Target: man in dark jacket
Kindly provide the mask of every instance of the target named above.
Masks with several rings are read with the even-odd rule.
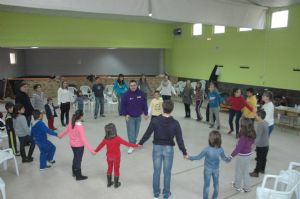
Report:
[[[170,100],[165,100],[163,103],[163,114],[152,119],[143,137],[139,143],[139,145],[142,145],[149,139],[154,131],[153,149],[153,153],[152,155],[154,168],[153,181],[153,194],[155,199],[160,197],[160,175],[162,167],[164,168],[164,188],[162,193],[164,199],[168,199],[171,194],[170,190],[171,178],[171,172],[173,163],[174,151],[174,146],[175,144],[174,139],[175,137],[179,148],[183,154],[184,158],[187,159],[187,154],[183,139],[182,134],[181,128],[179,122],[172,117],[171,113],[174,107],[174,103]]]
[[[122,115],[124,115],[126,120],[127,131],[129,142],[133,144],[136,144],[137,139],[139,131],[141,120],[141,115],[143,114],[145,115],[145,119],[148,119],[148,110],[147,101],[146,97],[144,93],[138,89],[136,80],[131,80],[129,85],[130,89],[125,93],[123,94],[121,102]],[[129,147],[128,153],[130,154],[133,152],[133,148]]]
[[[24,114],[26,118],[28,126],[30,126],[30,123],[32,118],[32,114],[34,109],[32,105],[29,97],[27,93],[28,91],[28,84],[24,82],[20,84],[18,93],[16,94],[15,103],[16,104],[21,104],[23,105],[25,109],[25,113]]]

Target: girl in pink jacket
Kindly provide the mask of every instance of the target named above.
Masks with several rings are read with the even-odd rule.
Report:
[[[69,135],[70,143],[74,155],[73,160],[72,169],[73,177],[76,177],[76,180],[84,180],[88,178],[87,176],[83,176],[81,172],[81,166],[82,158],[84,151],[84,147],[87,147],[89,151],[93,154],[95,154],[94,150],[88,142],[85,135],[85,131],[84,127],[82,123],[83,113],[81,110],[77,110],[73,115],[72,117],[72,121],[65,130],[58,135],[59,139],[60,138],[64,137],[67,133]]]

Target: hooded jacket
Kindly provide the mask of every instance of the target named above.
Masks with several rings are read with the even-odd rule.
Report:
[[[39,120],[35,120],[32,124],[31,131],[31,135],[37,144],[42,144],[47,142],[47,134],[54,136],[57,136],[57,133],[50,129],[45,125],[43,121]]]
[[[154,131],[154,136],[153,143],[154,145],[158,145],[175,146],[174,138],[176,138],[176,141],[180,150],[181,150],[184,155],[188,155],[187,154],[183,139],[182,134],[181,128],[179,122],[172,117],[166,117],[162,115],[159,116],[154,118],[153,118],[150,123],[143,137],[139,143],[141,145],[143,145],[151,136]]]

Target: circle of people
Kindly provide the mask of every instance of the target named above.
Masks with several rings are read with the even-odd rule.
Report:
[[[217,128],[209,133],[208,145],[197,156],[191,156],[187,154],[179,122],[171,116],[174,106],[171,96],[177,94],[167,74],[158,88],[154,93],[148,109],[147,100],[147,94],[153,93],[144,75],[140,78],[139,82],[131,80],[128,86],[124,79],[124,75],[120,74],[114,84],[113,89],[119,101],[118,111],[120,116],[125,116],[128,138],[128,142],[118,136],[115,124],[111,123],[104,126],[105,137],[95,149],[89,144],[86,138],[83,120],[83,97],[80,91],[75,101],[77,108],[69,123],[69,114],[71,102],[71,95],[68,89],[68,83],[64,80],[57,93],[58,106],[54,106],[53,99],[49,98],[44,106],[44,95],[40,84],[34,85],[34,93],[31,101],[28,95],[28,84],[21,83],[19,91],[16,96],[15,103],[9,102],[5,105],[7,112],[4,122],[2,112],[0,123],[1,130],[6,130],[9,137],[9,146],[17,156],[21,156],[23,163],[33,162],[32,155],[36,144],[40,152],[40,170],[49,169],[55,162],[54,158],[56,147],[47,139],[47,134],[61,138],[68,135],[70,140],[70,145],[74,155],[72,165],[72,175],[77,180],[86,180],[87,176],[82,175],[81,164],[85,146],[93,154],[97,154],[105,145],[107,149],[107,187],[113,186],[117,189],[121,184],[119,180],[121,159],[120,144],[128,147],[128,154],[132,154],[135,148],[140,147],[153,135],[153,163],[154,167],[153,182],[153,198],[159,198],[161,194],[164,199],[169,198],[171,194],[170,187],[175,142],[174,137],[185,160],[199,160],[204,158],[204,177],[203,198],[208,199],[210,182],[212,177],[214,190],[212,198],[217,199],[219,190],[219,165],[220,159],[230,162],[233,157],[237,157],[234,181],[232,185],[237,191],[246,192],[251,191],[250,176],[256,177],[265,172],[266,163],[269,146],[269,137],[274,127],[274,115],[273,94],[269,91],[264,92],[262,98],[264,104],[261,110],[257,110],[257,100],[252,88],[247,89],[247,100],[243,97],[240,89],[234,89],[231,96],[225,101],[221,96],[214,81],[209,83],[207,96],[208,100],[206,119],[210,128]],[[228,135],[234,131],[233,121],[235,117],[235,127],[237,142],[236,146],[230,156],[226,156],[221,145],[222,141],[219,130],[221,126],[219,117],[220,104],[224,102],[229,105],[229,124],[230,128]],[[181,95],[185,110],[185,118],[191,118],[190,106],[195,98],[195,110],[198,122],[203,120],[200,109],[204,100],[205,90],[199,81],[194,90],[191,85],[191,81],[187,80],[186,85]],[[93,119],[97,119],[100,108],[100,117],[104,117],[104,91],[105,87],[98,76],[92,88],[96,103]],[[142,138],[138,143],[137,139],[141,122],[141,115],[145,115],[146,121],[151,114],[151,122]],[[54,120],[57,116],[56,109],[60,108],[60,117],[62,126],[68,126],[59,134],[55,133]],[[253,172],[249,173],[249,168],[253,144],[256,144],[256,167]],[[162,192],[160,188],[160,175],[163,164],[164,170],[164,187]],[[44,112],[48,121],[48,128],[43,121]],[[19,140],[20,148],[17,148],[16,135]],[[24,146],[30,146],[27,154]]]

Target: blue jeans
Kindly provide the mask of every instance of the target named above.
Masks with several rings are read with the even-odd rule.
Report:
[[[97,117],[98,115],[99,109],[99,105],[100,107],[100,115],[103,115],[104,113],[104,97],[95,97],[95,102],[96,102],[95,104],[94,117]]]
[[[118,102],[118,109],[119,115],[122,115],[122,110],[121,103],[122,95],[121,94],[117,94]]]
[[[126,122],[127,129],[128,139],[130,143],[136,144],[139,131],[140,127],[141,120],[141,116],[137,117],[129,117],[129,120],[127,121]]]
[[[234,130],[233,125],[233,120],[236,115],[235,121],[236,133],[237,136],[239,134],[239,130],[240,124],[239,124],[241,116],[242,116],[242,112],[240,110],[238,111],[230,109],[229,112],[229,120],[230,130],[232,131]]]
[[[37,146],[38,145],[40,152],[40,169],[46,168],[47,164],[47,161],[49,161],[53,160],[56,149],[56,148],[51,142],[47,140],[46,143],[42,143],[36,142]]]
[[[203,199],[208,199],[209,197],[209,193],[210,181],[211,177],[213,178],[213,182],[214,190],[213,194],[212,199],[216,199],[218,198],[219,186],[219,169],[213,169],[205,167],[204,170],[204,180],[203,195]]]
[[[269,136],[270,136],[274,128],[274,125],[269,126],[269,130],[268,128],[269,132]]]
[[[171,172],[172,169],[174,152],[173,146],[159,145],[153,145],[153,155],[152,153],[153,159],[153,165],[154,169],[153,178],[153,191],[154,197],[159,197],[161,191],[160,190],[160,176],[162,167],[163,165],[164,180],[163,199],[168,199],[170,195]]]

